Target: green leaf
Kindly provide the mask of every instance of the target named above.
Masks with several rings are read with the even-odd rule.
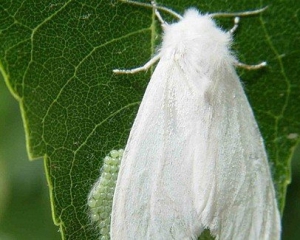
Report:
[[[151,9],[125,4],[110,0],[102,1],[52,1],[16,0],[12,1],[0,0],[0,70],[11,92],[19,101],[24,123],[29,154],[32,159],[43,157],[50,191],[55,224],[59,225],[64,239],[96,239],[97,235],[88,218],[86,205],[88,192],[99,175],[102,159],[110,150],[124,147],[140,102],[150,77],[151,71],[128,76],[116,76],[111,71],[116,68],[132,68],[141,65],[151,58],[157,47],[157,36],[160,32],[160,24],[153,24],[154,16]],[[299,89],[299,18],[297,10],[300,6],[300,1],[283,1],[275,0],[262,15],[242,18],[235,39],[234,50],[241,61],[249,64],[253,64],[266,60],[269,66],[264,70],[254,71],[238,71],[241,78],[265,140],[281,210],[283,209],[286,187],[290,180],[290,161],[294,148],[299,141],[300,126]],[[259,8],[268,4],[257,0],[243,1],[211,1],[205,0],[199,1],[169,0],[158,2],[182,14],[187,7],[194,6],[204,12],[216,12],[221,11],[232,12]],[[232,27],[232,19],[218,19],[218,23],[225,29]],[[163,14],[167,21],[173,21],[169,15]]]

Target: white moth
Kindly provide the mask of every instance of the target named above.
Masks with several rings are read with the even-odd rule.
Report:
[[[229,240],[275,240],[280,238],[280,216],[276,201],[274,188],[263,141],[251,108],[235,70],[236,64],[252,68],[259,68],[266,63],[252,66],[239,64],[231,52],[232,34],[237,27],[238,18],[235,18],[235,25],[230,31],[226,32],[217,27],[211,17],[222,16],[240,16],[260,13],[264,10],[232,14],[227,13],[211,14],[202,14],[193,8],[186,11],[183,17],[166,8],[158,7],[153,3],[156,15],[161,22],[164,32],[162,45],[158,54],[144,66],[131,70],[114,70],[115,73],[134,73],[149,68],[155,61],[159,60],[143,98],[126,146],[122,160],[113,201],[111,227],[110,233],[113,240],[132,239],[170,240],[195,239],[207,228],[216,239]],[[181,19],[176,23],[170,24],[164,23],[157,9],[166,11]]]
[[[99,178],[93,186],[89,194],[87,203],[91,222],[97,227],[101,236],[100,240],[109,240],[110,238],[109,234],[110,230],[111,213],[112,207],[113,196],[114,192],[119,169],[120,163],[123,153],[123,149],[118,150],[112,150],[109,155],[105,157],[103,161],[103,165],[101,169],[101,174]]]

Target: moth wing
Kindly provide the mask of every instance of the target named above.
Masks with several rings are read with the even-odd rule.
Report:
[[[258,127],[252,111],[239,79],[232,66],[228,66],[214,73],[214,82],[207,92],[212,108],[211,117],[207,142],[207,151],[206,159],[197,161],[199,172],[198,184],[193,190],[205,196],[205,201],[198,201],[198,211],[200,215],[201,222],[216,236],[220,239],[280,239],[280,216],[277,205],[273,183],[269,168],[265,147]],[[205,181],[205,185],[201,184]]]
[[[190,96],[190,87],[186,86],[186,80],[181,70],[160,60],[152,76],[145,93],[129,137],[122,160],[113,201],[111,228],[111,239],[196,239],[203,229],[195,210],[193,193],[190,185],[192,181],[192,173],[199,170],[193,168],[193,159],[186,155],[186,149],[194,146],[190,146],[188,139],[194,130],[190,121],[184,122],[190,112],[189,105],[196,111],[200,108],[201,102],[195,105],[194,96]],[[192,118],[196,120],[193,114]]]
[[[232,66],[222,67],[209,78],[188,72],[179,67],[169,65],[161,60],[151,78],[130,134],[121,165],[113,202],[111,233],[112,239],[196,239],[205,228],[209,228],[213,235],[221,239],[271,239],[278,239],[280,232],[280,220],[266,154],[261,136],[251,109],[235,71]]]

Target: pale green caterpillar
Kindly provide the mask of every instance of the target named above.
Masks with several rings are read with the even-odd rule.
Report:
[[[109,155],[104,158],[100,176],[96,183],[94,184],[89,194],[88,199],[89,215],[91,220],[99,230],[100,234],[101,234],[100,239],[102,240],[106,240],[110,239],[110,225],[112,206],[113,197],[118,174],[120,164],[124,149],[119,150],[112,150]]]

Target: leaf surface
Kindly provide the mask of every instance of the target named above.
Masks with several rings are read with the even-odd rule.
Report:
[[[61,232],[65,239],[97,239],[97,233],[88,219],[86,203],[88,193],[92,185],[99,175],[102,159],[112,149],[124,148],[141,99],[151,75],[151,71],[128,76],[112,74],[114,68],[131,68],[142,65],[150,59],[158,47],[161,30],[151,9],[115,1],[46,1],[20,0],[8,1],[0,0],[0,69],[12,93],[19,101],[25,129],[28,150],[32,159],[44,157],[45,167],[51,195],[51,200],[55,224],[60,225]],[[275,0],[262,15],[242,18],[240,25],[235,35],[234,51],[241,61],[251,65],[266,60],[269,66],[264,70],[252,71],[238,70],[266,143],[280,207],[283,209],[286,187],[290,180],[290,161],[293,150],[299,140],[300,127],[299,123],[300,113],[299,55],[299,1],[283,1]],[[255,9],[268,5],[269,3],[255,0],[245,1],[199,1],[159,1],[160,5],[169,7],[181,14],[190,6],[196,7],[203,12],[232,12]],[[230,29],[233,24],[232,18],[216,20],[225,29]],[[163,12],[163,16],[169,23],[176,20]]]

